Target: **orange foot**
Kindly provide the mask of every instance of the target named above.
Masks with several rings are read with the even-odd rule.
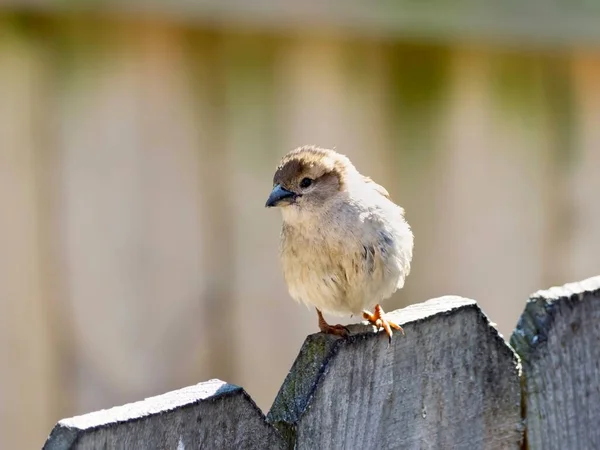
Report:
[[[316,309],[318,316],[318,322],[321,332],[328,334],[336,335],[346,337],[349,333],[349,329],[342,325],[329,325],[325,320],[320,310]]]
[[[363,317],[372,324],[379,330],[383,328],[388,336],[389,340],[390,344],[393,334],[391,328],[401,331],[404,336],[404,331],[401,326],[393,322],[389,321],[384,318],[384,311],[378,303],[375,307],[375,310],[373,314],[367,311],[363,311]]]

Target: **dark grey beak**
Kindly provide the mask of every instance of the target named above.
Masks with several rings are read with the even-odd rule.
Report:
[[[293,202],[296,196],[296,194],[283,188],[279,183],[273,189],[266,203],[265,207],[272,207],[283,206],[289,204]]]

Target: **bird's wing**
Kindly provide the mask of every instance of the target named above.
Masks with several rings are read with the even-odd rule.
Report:
[[[386,198],[391,200],[390,194],[389,193],[385,188],[378,184],[374,182],[371,178],[367,176],[363,176],[364,182],[369,185],[375,190]]]

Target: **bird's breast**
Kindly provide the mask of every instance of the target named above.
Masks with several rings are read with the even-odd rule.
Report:
[[[297,301],[312,305],[328,313],[340,315],[357,314],[391,295],[396,289],[403,270],[395,250],[396,239],[392,232],[383,229],[365,233],[363,229],[354,230],[345,228],[323,227],[310,230],[297,229],[284,225],[281,244],[281,257],[284,277],[291,296]]]

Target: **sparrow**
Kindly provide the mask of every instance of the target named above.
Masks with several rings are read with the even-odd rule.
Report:
[[[405,219],[404,210],[392,201],[387,190],[359,172],[346,156],[333,150],[312,146],[302,146],[291,151],[282,158],[273,176],[273,187],[265,206],[281,208],[282,226],[280,238],[280,258],[284,277],[290,296],[298,302],[315,306],[320,332],[346,337],[350,333],[344,325],[329,325],[323,317],[323,312],[336,316],[360,315],[379,330],[384,329],[391,343],[392,329],[404,332],[401,326],[385,318],[381,303],[404,285],[405,279],[409,274],[413,250],[413,232]]]

